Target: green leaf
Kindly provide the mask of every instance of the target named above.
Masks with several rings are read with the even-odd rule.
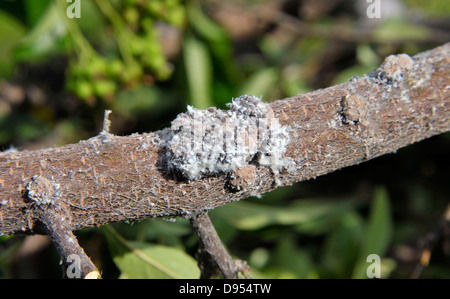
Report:
[[[351,273],[359,253],[361,243],[364,236],[364,224],[363,220],[358,213],[352,211],[342,215],[337,224],[335,224],[333,231],[327,235],[324,247],[324,251],[321,260],[321,265],[324,271],[323,276],[325,278],[341,278],[348,277]]]
[[[281,87],[286,97],[294,96],[305,93],[311,91],[311,89],[306,81],[301,76],[301,68],[298,66],[292,65],[284,69],[282,76]]]
[[[418,0],[402,0],[414,11],[420,11],[420,13],[424,13],[430,17],[437,17],[441,16],[444,17],[448,16],[450,9],[450,2],[441,0],[428,0],[424,1]]]
[[[412,24],[404,20],[400,19],[388,19],[379,26],[375,30],[373,34],[374,38],[379,41],[385,43],[393,42],[397,42],[401,40],[411,40],[420,41],[425,39],[430,35],[429,31],[426,27]]]
[[[176,279],[194,279],[200,277],[200,272],[197,266],[197,262],[192,257],[181,250],[176,248],[153,244],[142,242],[127,241],[110,226],[105,226],[103,229],[105,233],[108,244],[115,263],[121,271],[121,278],[138,279],[167,279],[171,278]]]
[[[133,231],[136,231],[136,241],[143,241],[145,240],[150,241],[157,240],[158,244],[173,247],[178,247],[183,248],[183,242],[182,237],[187,236],[192,236],[192,232],[188,219],[180,218],[173,222],[170,222],[166,220],[158,219],[151,219],[144,221],[142,221],[135,225],[136,229]]]
[[[329,216],[336,215],[337,211],[342,212],[343,209],[347,209],[352,206],[351,202],[345,201],[338,202],[334,201],[306,200],[298,200],[287,206],[273,206],[244,201],[229,204],[226,206],[216,210],[213,212],[217,213],[235,227],[242,230],[257,230],[272,225],[296,225],[303,224],[307,225],[310,222],[327,218]],[[305,227],[303,231],[308,231]]]
[[[2,48],[6,45],[14,44],[25,34],[26,30],[23,24],[16,19],[12,16],[0,10],[0,48]]]
[[[5,77],[11,75],[14,69],[15,63],[13,56],[13,48],[16,43],[24,36],[26,32],[26,28],[18,20],[6,13],[0,10],[0,77]]]
[[[371,47],[370,45],[366,44],[362,44],[357,46],[356,53],[357,59],[360,64],[371,68],[374,69],[381,63],[381,60],[376,53]]]
[[[118,93],[116,99],[113,103],[113,111],[122,115],[129,117],[135,116],[146,112],[150,111],[158,101],[158,97],[159,95],[158,90],[154,87],[141,87],[136,89],[128,90],[123,90]]]
[[[199,5],[195,5],[189,4],[186,9],[188,14],[189,22],[200,35],[207,40],[212,41],[221,42],[228,39],[228,37],[222,27],[218,25],[208,17],[204,14]]]
[[[386,189],[383,187],[379,187],[375,193],[374,201],[373,201],[367,229],[366,238],[363,248],[363,254],[370,254],[375,253],[380,255],[384,254],[390,242],[392,234],[392,226],[391,213],[389,201],[389,196]]]
[[[368,265],[366,261],[368,255],[372,254],[376,254],[382,257],[386,251],[390,243],[392,235],[393,227],[391,216],[391,211],[389,201],[389,196],[386,189],[383,187],[376,188],[376,192],[372,204],[364,240],[354,272],[353,277],[356,278],[366,278],[366,270]]]
[[[270,260],[268,268],[283,269],[285,275],[290,273],[293,276],[290,278],[313,278],[318,276],[314,268],[314,264],[308,251],[302,249],[298,247],[295,243],[295,235],[288,235],[282,236],[278,242],[276,247]]]
[[[187,35],[184,40],[183,47],[183,55],[190,98],[190,104],[196,108],[201,109],[205,109],[213,106],[212,95],[211,97],[212,79],[212,65],[210,56],[207,47],[202,42],[191,35]]]
[[[40,18],[45,12],[47,8],[51,2],[50,0],[38,0],[40,1],[32,0],[24,0],[24,4],[26,11],[27,21],[28,25],[32,27],[36,25],[36,24]]]
[[[237,86],[240,82],[240,77],[241,71],[237,65],[233,55],[233,46],[231,41],[225,30],[206,15],[198,4],[189,3],[186,8],[187,14],[189,19],[189,23],[192,27],[197,35],[204,41],[204,46],[208,48],[211,62],[213,66],[220,66],[214,68],[214,74],[211,99],[215,102],[213,104],[218,107],[225,107],[226,103],[230,102],[231,98],[236,96],[232,87]]]
[[[48,54],[63,48],[62,40],[66,35],[67,31],[65,19],[66,17],[59,9],[56,3],[51,4],[53,5],[49,5],[44,15],[40,18],[38,23],[33,28],[31,32],[21,40],[21,43],[15,51],[15,55],[18,60],[25,60],[38,59]]]
[[[258,97],[262,96],[264,100],[264,98],[269,98],[271,93],[273,92],[277,85],[279,76],[279,72],[277,68],[274,67],[270,68],[263,68],[250,75],[244,83],[239,90],[239,94],[244,95],[242,94],[254,95]]]

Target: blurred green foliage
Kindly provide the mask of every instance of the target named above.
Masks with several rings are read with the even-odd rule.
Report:
[[[130,0],[81,0],[81,18],[69,19],[66,14],[69,3],[62,0],[18,0],[0,2],[0,143],[3,147],[36,148],[61,145],[96,135],[101,129],[104,108],[112,109],[113,131],[117,134],[152,131],[166,127],[177,113],[185,110],[187,103],[198,108],[222,107],[233,98],[243,94],[253,94],[267,101],[291,96],[345,81],[372,71],[389,54],[405,52],[411,55],[436,46],[449,39],[448,24],[450,2],[443,0],[413,0],[397,1],[403,8],[391,17],[373,21],[356,8],[356,1],[336,1],[320,7],[321,1],[236,1]],[[400,151],[398,155],[380,158],[315,180],[275,190],[259,199],[252,198],[213,210],[210,214],[219,235],[236,258],[247,260],[255,278],[366,278],[366,256],[373,253],[381,255],[382,278],[409,276],[420,252],[417,241],[435,229],[448,201],[449,137],[444,135]],[[186,219],[174,221],[148,220],[132,224],[112,224],[100,229],[85,229],[77,233],[81,243],[106,277],[135,278],[191,278],[200,276],[194,258],[198,243]],[[22,277],[27,275],[16,271],[23,238],[0,236],[0,277]],[[450,277],[448,256],[437,248],[430,265],[424,270],[423,277]],[[56,251],[48,249],[56,261]],[[42,272],[38,276],[54,275]]]

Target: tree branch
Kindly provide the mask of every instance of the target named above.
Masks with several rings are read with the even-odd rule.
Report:
[[[47,234],[50,236],[56,248],[62,259],[63,276],[70,278],[100,278],[100,273],[80,246],[75,236],[72,232],[70,225],[70,215],[65,208],[60,206],[59,194],[58,190],[59,186],[54,184],[49,180],[41,176],[35,176],[26,187],[27,193],[27,197],[33,204],[33,213],[45,226]]]
[[[200,270],[201,270],[201,279],[205,279],[210,278],[216,274],[216,270],[220,271],[225,279],[233,279],[238,278],[238,273],[243,273],[245,276],[250,270],[245,262],[240,260],[233,260],[224,247],[212,224],[207,212],[203,212],[190,218],[190,222],[200,241],[200,245],[197,254],[197,258]]]
[[[229,188],[230,178],[226,173],[207,177],[194,181],[177,180],[166,171],[164,141],[169,130],[120,137],[110,134],[106,128],[100,135],[75,144],[34,151],[8,152],[0,153],[0,234],[31,233],[46,233],[48,228],[36,206],[36,201],[30,199],[30,183],[38,177],[48,180],[57,194],[48,202],[67,213],[67,230],[73,230],[125,220],[132,221],[151,217],[174,216],[190,216],[254,195],[264,193],[278,187],[309,179],[395,151],[407,145],[450,130],[450,70],[450,43],[411,58],[407,55],[389,56],[381,67],[372,73],[342,84],[270,103],[275,116],[281,124],[291,127],[290,139],[285,156],[294,162],[294,168],[276,174],[267,166],[256,166],[242,175],[245,183],[236,188]]]

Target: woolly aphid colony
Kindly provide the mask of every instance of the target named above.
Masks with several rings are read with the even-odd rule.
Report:
[[[280,125],[270,106],[254,96],[245,95],[234,99],[229,105],[230,110],[220,110],[212,107],[206,110],[201,110],[188,106],[187,112],[181,114],[172,122],[167,144],[167,160],[169,169],[178,173],[188,180],[198,180],[205,176],[223,173],[229,173],[246,166],[251,162],[264,166],[270,167],[274,173],[278,173],[283,167],[287,167],[288,162],[283,156],[289,142],[288,127]]]

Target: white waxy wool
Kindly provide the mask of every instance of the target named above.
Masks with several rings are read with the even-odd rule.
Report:
[[[276,174],[289,163],[283,157],[289,140],[288,127],[281,126],[270,106],[254,96],[245,95],[235,99],[229,104],[230,110],[220,110],[212,107],[206,110],[201,110],[188,106],[187,112],[181,114],[172,122],[167,144],[167,161],[170,170],[182,174],[187,180],[197,180],[205,176],[223,173],[229,173],[246,166],[251,162],[270,167]]]

